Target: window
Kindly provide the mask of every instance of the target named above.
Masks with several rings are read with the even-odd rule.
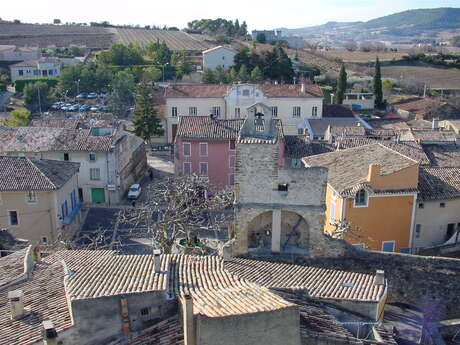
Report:
[[[297,169],[302,167],[302,163],[300,159],[297,159],[295,158],[291,160],[291,166],[292,168],[296,168]]]
[[[304,129],[302,128],[298,128],[298,135],[304,135]]]
[[[215,106],[213,107],[212,108],[212,113],[214,116],[215,117],[219,117],[220,115],[220,108],[219,106]]]
[[[73,190],[70,194],[71,206],[72,211],[75,208],[76,204],[76,197],[75,190]]]
[[[199,144],[200,150],[200,156],[204,157],[208,156],[208,143],[201,143]]]
[[[245,96],[249,96],[250,94],[250,90],[246,89],[242,91],[242,95]]]
[[[189,115],[197,115],[197,107],[189,107]]]
[[[95,162],[96,160],[96,153],[89,153],[89,161],[91,162]]]
[[[143,315],[144,317],[149,315],[150,313],[150,312],[149,308],[142,308],[140,312],[142,317]]]
[[[98,168],[90,168],[90,180],[100,180],[100,169]]]
[[[354,205],[356,207],[363,207],[367,206],[368,199],[367,192],[363,189],[362,189],[358,191],[355,196]]]
[[[299,106],[295,106],[294,108],[293,106],[293,117],[300,117],[301,115],[301,108]]]
[[[419,203],[418,206],[419,209],[423,209],[424,207],[424,203]]]
[[[400,251],[400,253],[409,254],[410,254],[410,248],[401,248]]]
[[[288,190],[288,184],[278,184],[278,191],[285,192],[289,191]]]
[[[53,74],[53,70],[49,70],[48,73],[51,77]]]
[[[451,223],[447,225],[447,230],[445,239],[446,241],[450,239],[455,233],[456,232],[455,228],[456,224],[455,223]]]
[[[443,202],[441,203],[440,204],[440,208],[445,208],[445,206],[446,206],[444,202]]]
[[[61,205],[61,215],[63,221],[64,219],[68,214],[68,207],[67,200],[65,200]]]
[[[10,225],[13,226],[17,226],[19,223],[18,215],[17,211],[9,211],[9,217]]]
[[[39,75],[39,71],[35,69],[33,72],[34,76],[38,76]]]
[[[63,160],[66,161],[70,161],[70,157],[69,153],[63,153]]]
[[[208,163],[206,162],[200,162],[200,175],[204,176],[208,176]]]
[[[331,202],[330,204],[329,221],[330,224],[334,224],[335,220],[335,212],[336,206],[335,202]]]
[[[240,108],[235,108],[235,118],[239,119],[241,114],[240,113]]]
[[[415,232],[415,236],[416,238],[420,238],[421,234],[421,224],[416,224]]]
[[[360,244],[352,244],[353,246],[354,247],[359,250],[364,250],[365,248],[364,244],[362,243],[358,243]]]
[[[319,107],[315,106],[313,107],[312,108],[312,117],[316,117],[317,115],[318,108]]]
[[[184,157],[190,157],[191,155],[191,144],[189,143],[183,143],[183,153]]]
[[[272,117],[278,117],[278,107],[276,106],[272,106],[271,109]]]
[[[184,175],[191,175],[192,169],[192,167],[191,162],[184,162],[183,165],[183,171]]]
[[[387,252],[394,252],[395,246],[395,241],[383,241],[382,244],[382,251]]]
[[[24,75],[24,71],[22,70],[18,70],[18,72],[19,76],[23,76]]]
[[[28,204],[33,204],[37,202],[37,195],[35,191],[27,191],[26,194],[26,199]]]
[[[229,174],[229,185],[233,186],[235,183],[235,175],[233,174]]]
[[[235,168],[236,164],[236,157],[234,156],[229,156],[229,168]]]
[[[229,143],[229,149],[231,150],[235,150],[236,148],[235,140],[230,140]]]
[[[177,117],[177,107],[172,107],[171,112],[171,116],[173,117]]]
[[[42,237],[41,241],[42,243],[43,244],[47,244],[48,242],[47,237]]]

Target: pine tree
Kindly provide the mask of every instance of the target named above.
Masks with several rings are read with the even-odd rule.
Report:
[[[377,108],[381,108],[383,104],[383,93],[382,89],[381,70],[380,63],[378,58],[377,56],[375,67],[375,74],[373,80],[373,89],[375,97],[375,105]]]
[[[215,74],[211,69],[207,68],[205,69],[204,69],[202,77],[202,82],[207,84],[211,84],[216,83],[216,78]]]
[[[235,34],[236,36],[240,36],[240,26],[239,21],[240,20],[236,19],[234,24],[234,28]]]
[[[228,78],[230,82],[237,82],[238,80],[238,74],[235,68],[233,67],[229,70],[228,74]]]
[[[334,97],[334,103],[337,104],[342,104],[343,102],[344,94],[346,90],[347,84],[347,73],[346,73],[344,64],[342,64],[339,75],[337,83],[337,88],[336,93]]]
[[[136,103],[133,120],[134,129],[134,133],[146,141],[150,141],[153,136],[160,136],[164,134],[164,130],[161,125],[161,122],[157,115],[157,111],[155,108],[154,100],[150,92],[149,87],[145,84],[141,84],[138,88],[138,94],[136,98]]]
[[[261,83],[264,81],[264,77],[262,72],[261,69],[257,66],[251,71],[251,74],[250,78],[251,82],[256,83]]]
[[[249,80],[249,78],[246,66],[244,65],[242,65],[240,69],[238,74],[238,78],[240,82],[245,83]]]

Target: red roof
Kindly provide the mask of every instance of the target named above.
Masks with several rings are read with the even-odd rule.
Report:
[[[220,140],[232,140],[236,139],[241,128],[244,122],[244,119],[223,120],[217,119],[213,119],[208,116],[182,116],[179,123],[177,135],[176,137],[180,139],[197,139]]]
[[[235,84],[181,84],[179,85],[175,85],[166,89],[165,94],[165,98],[180,98],[184,97],[199,98],[223,98]],[[258,84],[258,85],[266,96],[274,98],[277,97],[305,97],[309,98],[314,97],[324,97],[321,89],[318,85],[312,84],[304,84],[305,92],[302,92],[300,84]]]

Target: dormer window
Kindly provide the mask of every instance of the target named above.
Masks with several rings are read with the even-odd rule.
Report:
[[[365,189],[361,189],[355,194],[355,198],[354,203],[355,207],[366,207],[368,203],[368,194]]]
[[[278,184],[278,191],[283,192],[288,192],[288,186],[290,185],[286,184]]]

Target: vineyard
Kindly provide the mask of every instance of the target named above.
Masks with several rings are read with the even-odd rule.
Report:
[[[403,56],[408,55],[408,52],[384,52],[386,51],[374,52],[351,51],[343,50],[330,50],[328,51],[321,51],[320,53],[331,59],[336,58],[341,59],[343,62],[358,63],[375,62],[377,55],[381,61],[401,60]]]
[[[165,42],[170,50],[177,51],[185,50],[190,51],[202,51],[213,47],[217,44],[213,42],[207,36],[201,35],[193,35],[180,31],[157,30],[135,29],[123,29],[117,28],[113,31],[116,32],[117,38],[121,43],[126,44],[132,43],[144,46],[151,42]]]
[[[115,36],[111,31],[101,27],[93,27],[70,25],[29,24],[19,24],[4,22],[0,22],[0,45],[35,46],[45,48],[49,46],[66,47],[70,45],[85,46],[93,48],[107,48],[114,40]]]

